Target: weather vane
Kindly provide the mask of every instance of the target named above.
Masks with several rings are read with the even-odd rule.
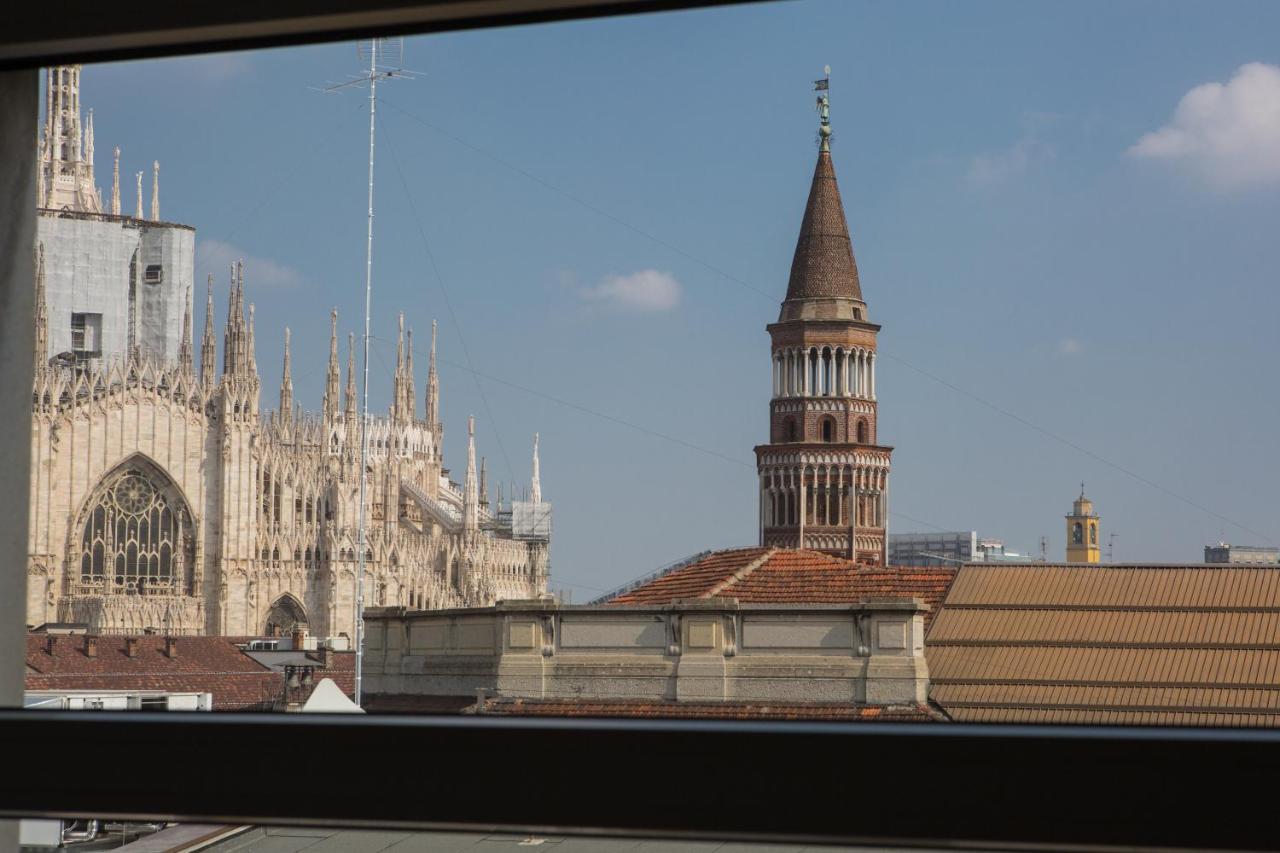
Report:
[[[831,134],[829,115],[829,91],[830,65],[825,65],[824,70],[824,77],[814,82],[815,91],[819,92],[816,101],[816,107],[820,115],[820,150],[825,152],[830,150],[829,145]]]

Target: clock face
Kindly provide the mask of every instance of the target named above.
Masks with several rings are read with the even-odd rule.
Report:
[[[124,511],[130,513],[139,513],[148,508],[152,501],[154,492],[150,484],[142,478],[135,475],[131,475],[124,478],[115,488],[115,499],[118,506]]]

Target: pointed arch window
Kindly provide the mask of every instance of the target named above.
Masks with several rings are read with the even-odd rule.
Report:
[[[80,583],[108,593],[139,594],[187,594],[187,572],[194,562],[194,538],[190,529],[190,519],[179,498],[157,483],[141,468],[130,467],[120,472],[104,483],[85,520],[81,538]]]

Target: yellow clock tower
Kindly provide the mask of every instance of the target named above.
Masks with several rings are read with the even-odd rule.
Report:
[[[1082,482],[1080,496],[1073,503],[1072,513],[1066,516],[1067,534],[1066,563],[1100,564],[1100,545],[1099,516],[1094,512],[1092,502],[1084,495],[1084,487]]]

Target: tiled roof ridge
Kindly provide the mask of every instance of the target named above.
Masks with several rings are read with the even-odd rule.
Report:
[[[720,594],[728,587],[742,580],[768,561],[779,549],[773,546],[756,559],[750,562],[710,589],[701,598],[714,598]]]

